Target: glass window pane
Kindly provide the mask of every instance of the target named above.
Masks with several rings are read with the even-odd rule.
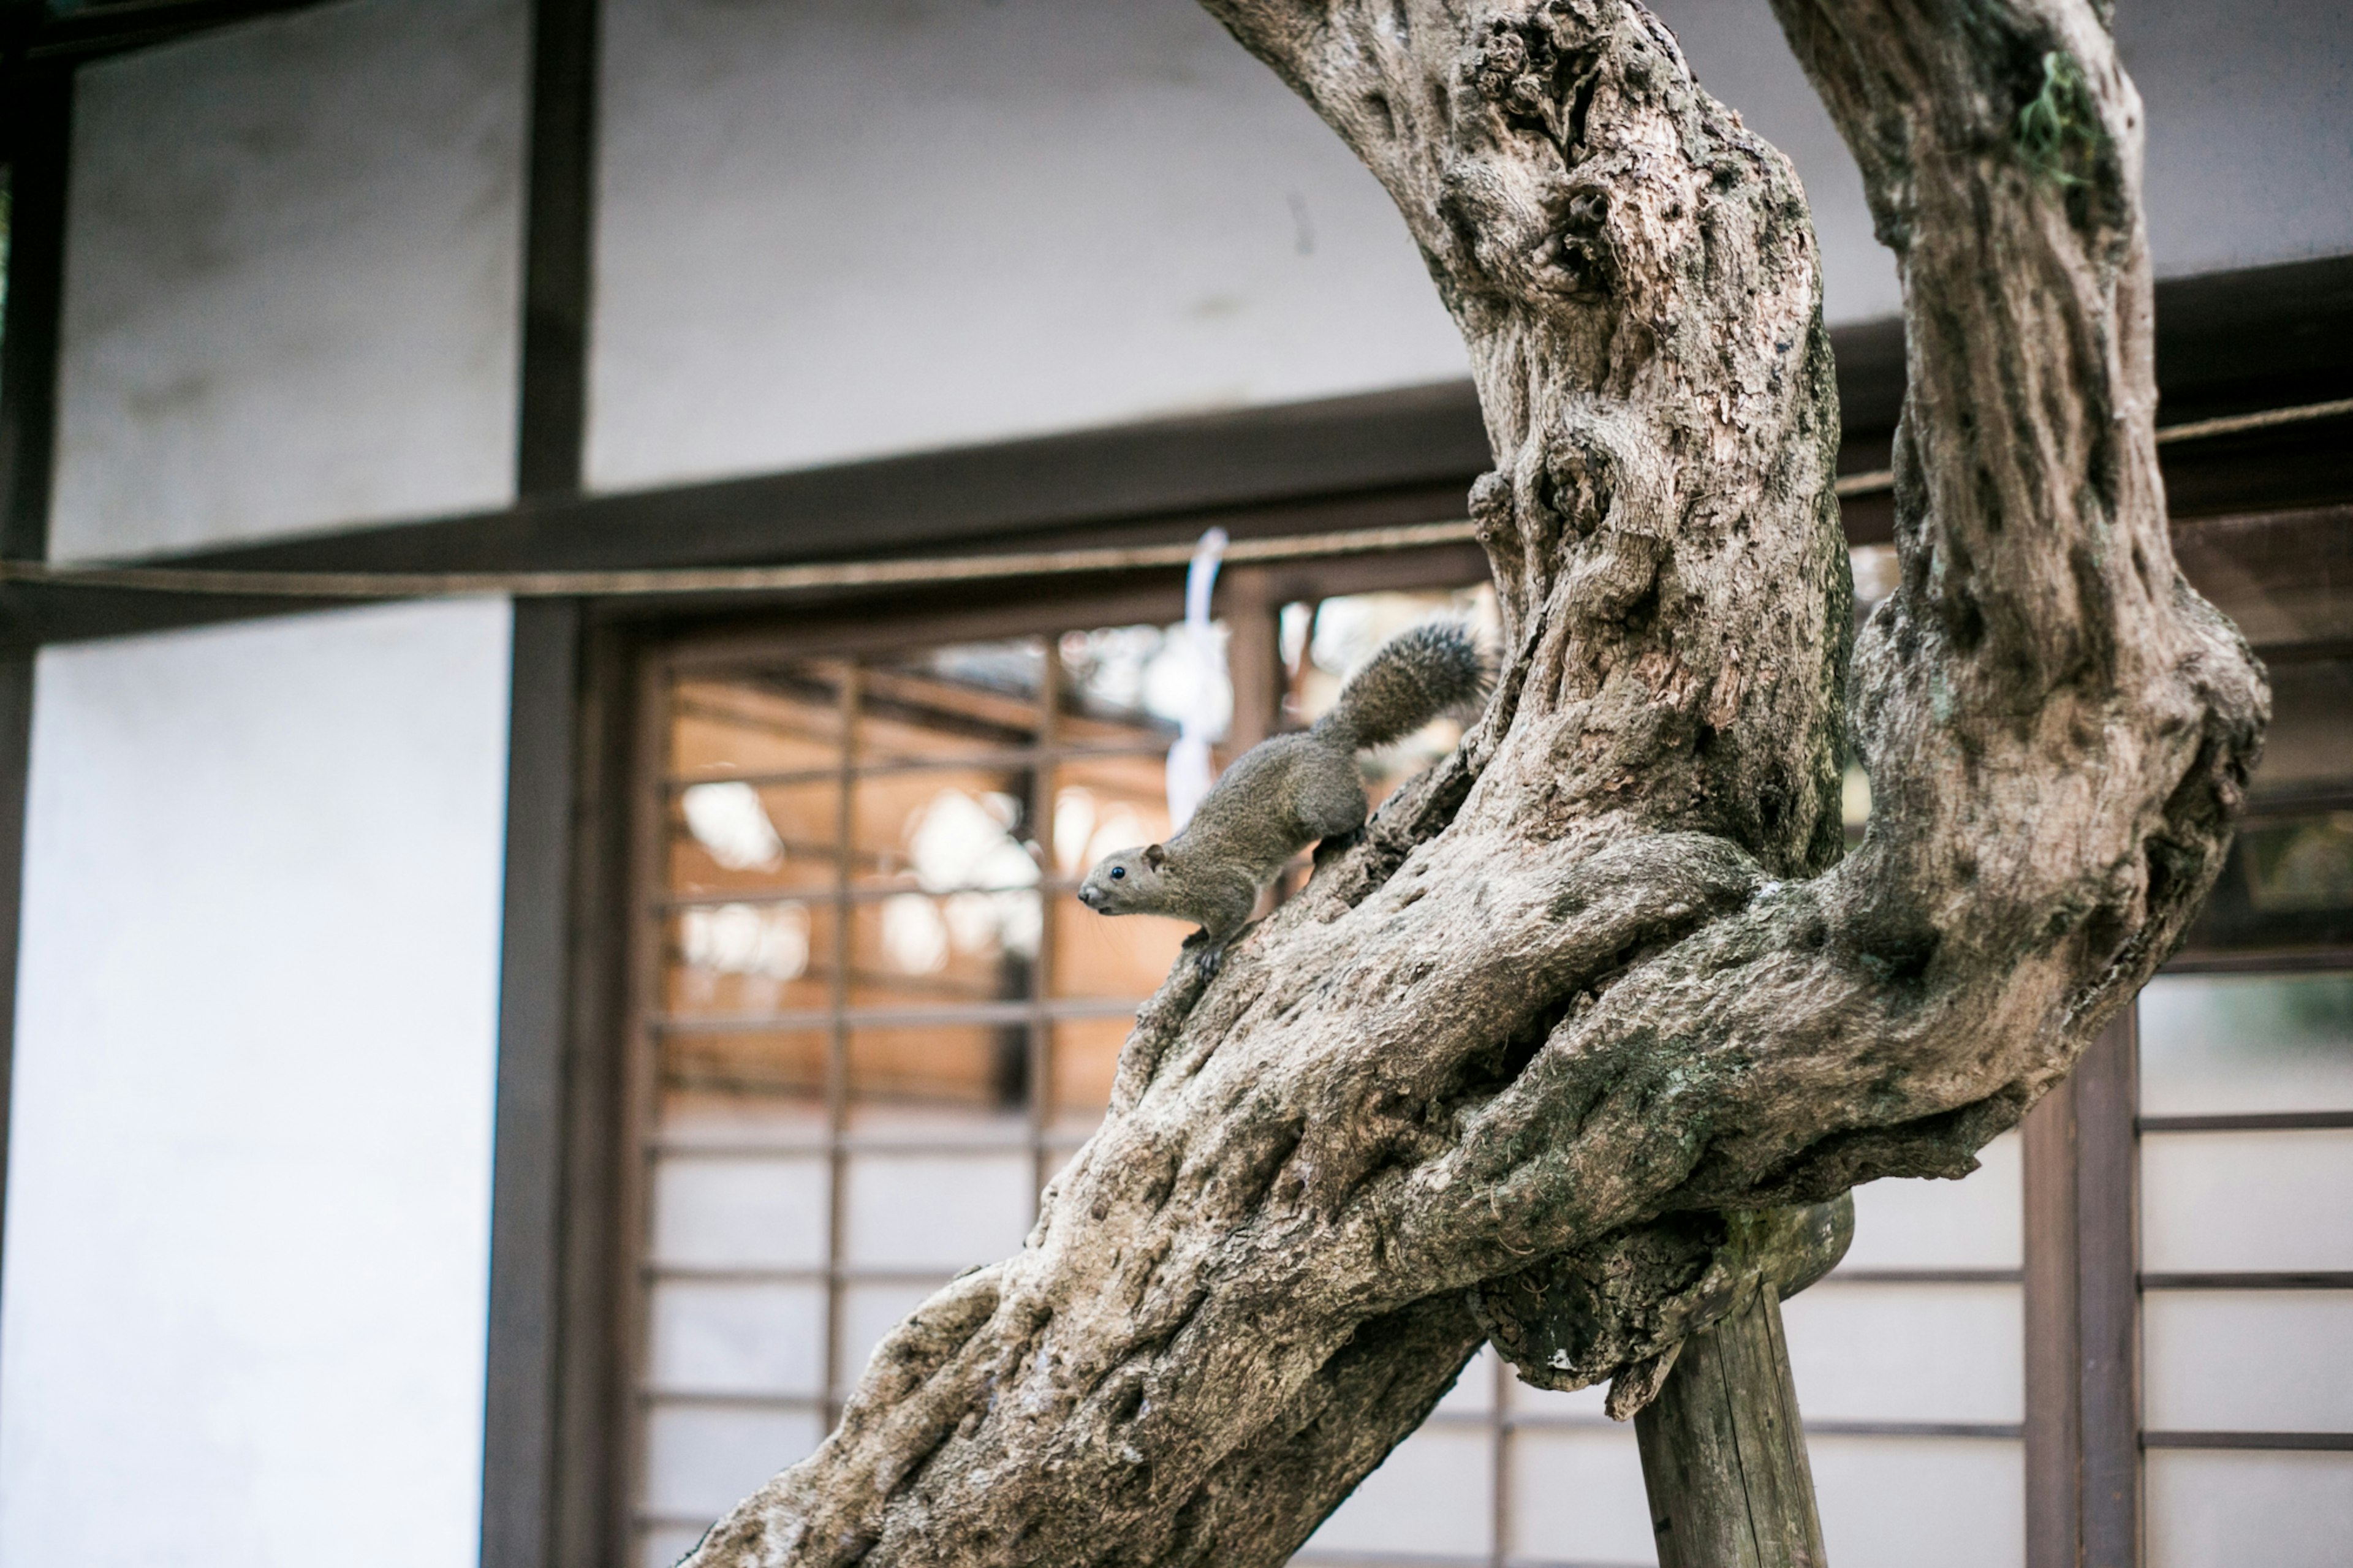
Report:
[[[1151,915],[1106,916],[1087,909],[1067,893],[1058,903],[1057,943],[1053,965],[1051,995],[1067,998],[1093,998],[1135,1004],[1155,994],[1181,955],[1183,942],[1197,928],[1193,921]]]
[[[2023,1444],[2005,1440],[1850,1437],[1816,1435],[1808,1443],[1822,1522],[1826,1556],[1840,1568],[2015,1568],[2023,1563]]]
[[[1062,738],[1066,743],[1082,746],[1139,742],[1147,737],[1158,738],[1163,749],[1173,740],[1198,681],[1199,664],[1182,627],[1139,625],[1064,632],[1058,644],[1064,676]],[[1230,710],[1230,691],[1220,679],[1210,700],[1212,740],[1221,738]],[[1212,637],[1221,647],[1227,633],[1222,623],[1213,623]]]
[[[2160,1449],[2147,1454],[2145,1473],[2149,1568],[2343,1568],[2353,1536],[2353,1453],[2322,1453]]]
[[[1855,1188],[1856,1221],[1854,1242],[1841,1265],[1841,1268],[2019,1268],[2021,1261],[2021,1142],[2014,1131],[1996,1138],[1979,1152],[1980,1168],[1963,1180],[1884,1179]]]
[[[733,1017],[823,1008],[829,1000],[836,923],[830,904],[794,900],[696,904],[673,912],[669,922],[670,964],[665,984],[665,1010],[672,1018]]]
[[[823,1158],[684,1156],[673,1153],[659,1157],[654,1166],[652,1258],[659,1263],[679,1266],[810,1267],[822,1265],[826,1255],[827,1165]]]
[[[864,667],[858,747],[861,763],[987,753],[1033,746],[1037,741],[1043,668],[1043,644],[1034,637],[920,648],[901,658],[872,661]]]
[[[1040,895],[1033,891],[964,892],[943,896],[907,891],[857,901],[851,915],[851,1005],[856,1006],[954,1005],[1023,999],[1029,994],[1032,967],[1039,951],[1042,918]]]
[[[858,880],[939,894],[963,889],[996,891],[1033,888],[1040,879],[1040,861],[1027,847],[1039,836],[1031,817],[1036,773],[1026,769],[930,768],[860,777],[857,784],[853,827]]]
[[[784,893],[820,896],[836,886],[839,784],[828,781],[785,784],[724,780],[690,784],[681,791],[672,805],[670,828],[669,886],[673,896],[732,893],[748,896]]]
[[[728,679],[705,678],[682,680],[672,689],[670,773],[687,779],[723,778],[729,775],[762,776],[822,771],[837,764],[840,731],[838,666],[798,665]]]
[[[2142,1113],[2149,1116],[2353,1109],[2353,974],[2303,976],[2160,976],[2143,989],[2139,1004]]]
[[[787,1121],[800,1121],[790,1110],[821,1103],[830,1047],[830,1034],[814,1029],[785,1030],[758,1026],[755,1019],[699,1020],[690,1017],[676,1020],[663,1032],[660,1054],[665,1106],[688,1116],[690,1105],[700,1106],[715,1115],[723,1105],[732,1113],[723,1119],[752,1124],[769,1120],[781,1129]],[[767,1106],[776,1113],[765,1119],[758,1113]]]
[[[1034,1173],[1028,1155],[913,1155],[860,1153],[847,1162],[844,1258],[854,1264],[899,1268],[938,1267],[950,1273],[968,1266],[993,1262],[1018,1250],[1032,1223]]]
[[[846,1394],[853,1388],[871,1357],[874,1348],[922,1303],[949,1281],[944,1273],[934,1282],[861,1282],[846,1286],[841,1292],[836,1373],[837,1385]]]
[[[1634,1430],[1630,1423],[1587,1431],[1516,1429],[1508,1439],[1512,1557],[1550,1562],[1648,1565],[1657,1561]]]
[[[2143,1268],[2153,1272],[2255,1270],[2338,1270],[2353,1268],[2353,1205],[2343,1198],[2353,1192],[2353,1130],[2212,1133],[2148,1133],[2141,1141]]]
[[[1067,759],[1057,768],[1051,839],[1055,869],[1063,877],[1077,879],[1104,855],[1166,839],[1170,831],[1166,784],[1166,739],[1154,737],[1158,750],[1140,755]]]
[[[2335,810],[2290,815],[2255,814],[2240,825],[2221,872],[2188,937],[2191,950],[2327,947],[2353,941],[2353,811]],[[2343,723],[2340,705],[2333,739],[2341,752],[2353,728]],[[2274,773],[2268,747],[2263,775]],[[2291,728],[2274,722],[2274,736]]]
[[[1839,1281],[1833,1277],[1790,1299],[1783,1307],[1793,1375],[1802,1412],[1808,1419],[2011,1422],[2022,1420],[2022,1305],[2021,1287],[2000,1285],[1868,1284]]]
[[[700,1393],[816,1394],[820,1391],[824,1291],[822,1285],[672,1279],[658,1281],[652,1290],[650,1337],[650,1383],[659,1390]]]
[[[1054,1131],[1060,1136],[1081,1136],[1092,1131],[1106,1110],[1121,1051],[1134,1026],[1130,1017],[1060,1021],[1052,1026],[1050,1106]]]
[[[953,1137],[989,1136],[992,1130],[1009,1133],[1026,1127],[1030,1025],[1018,1015],[1006,1022],[941,1023],[904,1027],[859,1026],[849,1034],[849,1066],[852,1126],[862,1134]],[[898,1007],[898,999],[879,999],[869,1005]]]
[[[645,1510],[666,1518],[715,1519],[775,1475],[814,1451],[822,1436],[817,1413],[657,1401],[649,1413],[646,1425],[646,1468],[642,1504]]]
[[[726,1073],[711,1075],[690,1059],[666,1068],[659,1106],[660,1138],[665,1146],[681,1150],[700,1147],[804,1149],[821,1143],[827,1133],[825,1101],[815,1093],[818,1082],[786,1089],[771,1088],[765,1074],[755,1079],[737,1075],[736,1064],[728,1064]],[[664,1060],[670,1064],[681,1043],[673,1040],[665,1045]],[[792,1047],[796,1062],[807,1047],[804,1041]]]
[[[1430,1426],[1403,1441],[1315,1532],[1300,1554],[1306,1561],[1313,1553],[1366,1552],[1483,1557],[1490,1551],[1493,1512],[1493,1442],[1485,1429]]]
[[[2353,1291],[2153,1291],[2144,1297],[2145,1425],[2158,1430],[2353,1432]]]

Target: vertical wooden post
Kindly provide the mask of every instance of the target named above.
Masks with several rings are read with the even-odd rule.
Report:
[[[1686,1342],[1659,1396],[1636,1415],[1635,1424],[1661,1568],[1822,1568],[1825,1560],[1811,1476],[1784,1338],[1778,1290],[1770,1280],[1759,1280],[1745,1305]]]
[[[2137,1045],[2135,1014],[2128,1008],[2088,1047],[2070,1079],[2046,1096],[2024,1121],[2027,1568],[2137,1568],[2141,1559],[2137,1387],[2137,1183],[2135,1131]]]
[[[1228,568],[1221,575],[1219,599],[1229,635],[1227,653],[1233,702],[1226,750],[1235,755],[1273,734],[1280,726],[1284,680],[1280,648],[1280,605],[1274,600],[1271,574],[1265,567]]]

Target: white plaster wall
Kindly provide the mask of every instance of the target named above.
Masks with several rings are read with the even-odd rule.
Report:
[[[0,1338],[0,1562],[69,1568],[467,1568],[478,1532],[509,626],[502,600],[364,609],[43,651],[37,668]]]
[[[2147,117],[2147,214],[2153,258],[2161,275],[2182,275],[2353,251],[2353,11],[2337,0],[2128,0],[2116,7],[2118,46],[2142,95]],[[1870,319],[1901,308],[1893,258],[1874,242],[1859,174],[1761,0],[1653,0],[1653,8],[1673,26],[1700,80],[1791,156],[1806,185],[1824,258],[1826,312],[1834,322]]]
[[[596,486],[620,488],[1461,377],[1468,363],[1404,227],[1382,191],[1324,125],[1188,0],[610,0],[606,12],[604,139],[589,468]]]
[[[590,473],[597,487],[627,488],[1460,376],[1465,363],[1400,221],[1328,130],[1187,0],[608,0]],[[2173,0],[2120,8],[2123,47],[2148,104],[2149,224],[2159,269],[2175,274],[2353,250],[2353,138],[2344,133],[2353,14],[2330,0]],[[1792,154],[1809,188],[1824,251],[1827,310],[1833,322],[1887,315],[1900,304],[1892,258],[1873,242],[1859,177],[1761,0],[1658,0],[1705,84]]]
[[[254,23],[85,68],[79,75],[70,194],[52,552],[60,559],[119,555],[498,505],[511,499],[518,347],[521,158],[526,20],[522,0],[359,0]]]

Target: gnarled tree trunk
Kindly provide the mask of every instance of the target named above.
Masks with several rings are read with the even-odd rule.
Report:
[[[1870,770],[1876,812],[1861,848],[1841,859],[1837,762],[1848,728],[1849,582],[1831,481],[1839,425],[1810,224],[1788,163],[1694,84],[1671,33],[1630,0],[1207,0],[1232,32],[1313,103],[1395,195],[1469,344],[1497,464],[1470,498],[1494,568],[1509,641],[1495,699],[1457,753],[1402,791],[1300,896],[1238,942],[1211,982],[1181,965],[1127,1042],[1106,1124],[1055,1182],[1022,1252],[950,1285],[884,1342],[832,1437],[713,1528],[695,1564],[1275,1564],[1426,1415],[1489,1333],[1531,1374],[1557,1384],[1620,1374],[1621,1409],[1658,1385],[1733,1212],[1825,1198],[1877,1175],[1957,1175],[2045,1089],[2170,950],[2215,872],[2267,712],[2261,674],[2235,631],[2183,584],[2171,562],[2153,444],[2148,271],[2140,224],[2138,105],[2092,0],[1774,0],[1787,32],[1858,157],[1905,287],[1911,384],[1895,455],[1901,583],[1854,649],[1852,737]]]

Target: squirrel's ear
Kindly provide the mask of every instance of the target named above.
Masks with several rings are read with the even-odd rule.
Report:
[[[1163,866],[1166,858],[1163,846],[1155,843],[1145,847],[1142,855],[1145,863],[1150,868],[1158,869]]]

